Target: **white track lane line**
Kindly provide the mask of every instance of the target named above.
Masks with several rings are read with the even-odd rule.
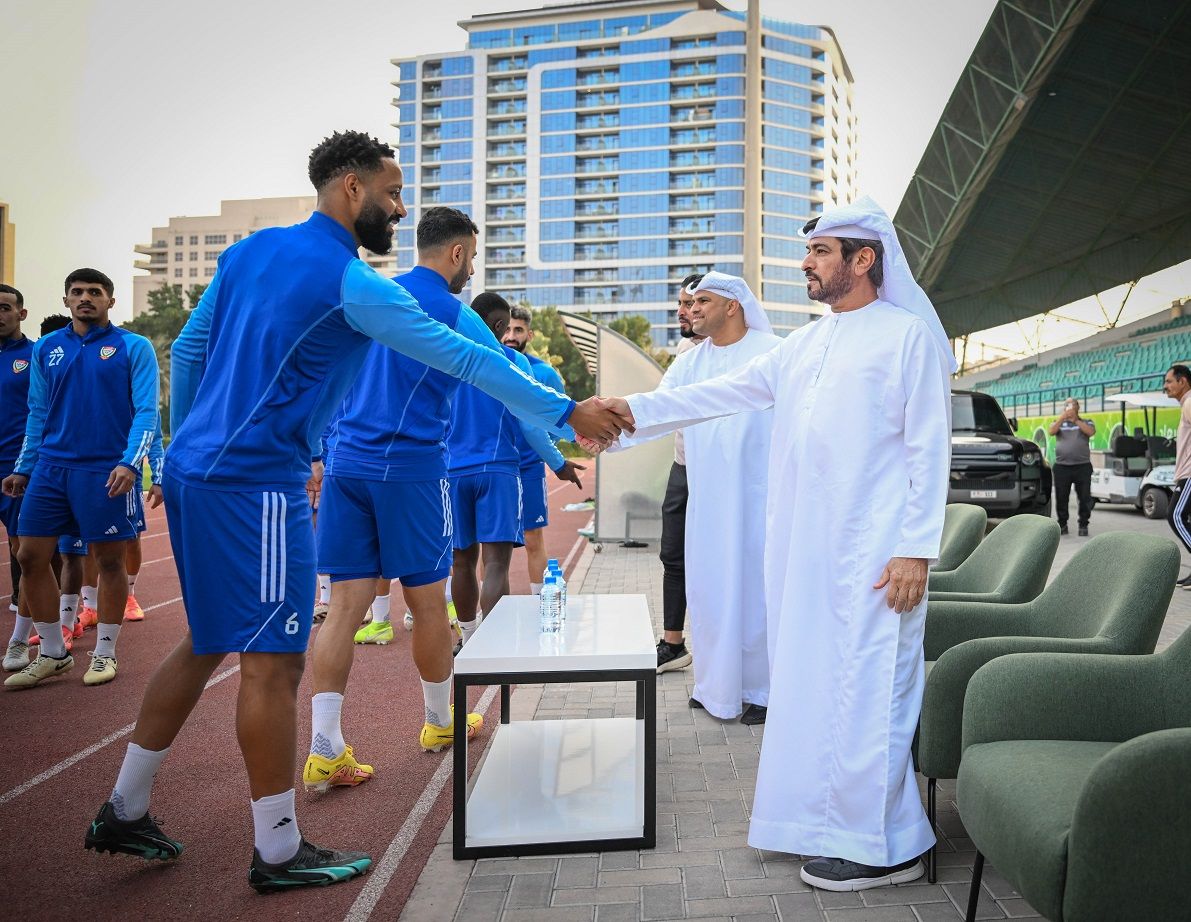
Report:
[[[148,565],[167,561],[175,559],[172,554],[167,556],[146,561],[142,561],[142,568]],[[11,598],[11,594],[0,596],[0,602],[8,601]],[[147,611],[151,609],[144,609]]]
[[[584,537],[580,536],[575,541],[562,564],[562,571],[566,573],[572,562],[583,546],[589,541]]]
[[[168,531],[163,531],[163,532],[152,534],[141,534],[141,542],[161,537],[168,536]],[[9,541],[6,540],[0,543],[0,548],[5,548],[9,546]],[[0,561],[0,566],[5,565],[9,563],[9,558],[4,558],[6,560]]]
[[[17,798],[41,783],[50,779],[98,751],[132,733],[136,723],[132,723],[112,733],[95,743],[79,751],[0,796],[0,806]],[[212,677],[204,687],[208,689],[237,673],[241,667],[237,664]],[[181,601],[180,597],[148,607],[145,612]]]
[[[408,816],[389,845],[383,857],[366,878],[366,883],[345,917],[345,922],[364,922],[368,920],[408,850],[422,828],[431,809],[444,788],[452,772],[453,758],[449,749],[442,761]],[[478,702],[477,708],[479,713],[486,714],[498,690],[498,686],[490,686]]]

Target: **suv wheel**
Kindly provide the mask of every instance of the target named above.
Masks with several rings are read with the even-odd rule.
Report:
[[[1166,517],[1169,505],[1169,497],[1164,489],[1154,487],[1150,487],[1143,492],[1140,505],[1144,515],[1150,519],[1162,519]]]

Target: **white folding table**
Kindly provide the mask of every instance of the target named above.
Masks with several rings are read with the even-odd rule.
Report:
[[[453,798],[454,804],[453,855],[457,859],[650,848],[656,845],[656,649],[646,600],[644,595],[585,595],[569,597],[566,621],[558,634],[541,634],[537,596],[506,596],[499,602],[454,660],[454,696],[459,714],[455,722]],[[635,681],[636,717],[510,722],[510,685]],[[502,718],[468,797],[466,721],[461,717],[469,686],[500,685]]]

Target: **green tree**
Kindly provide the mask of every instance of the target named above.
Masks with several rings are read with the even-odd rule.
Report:
[[[655,348],[652,339],[650,321],[640,313],[621,317],[609,322],[608,327],[638,345],[664,369],[668,367],[674,357],[667,350]]]
[[[182,285],[160,285],[148,293],[149,309],[138,317],[124,324],[123,328],[148,338],[154,347],[160,371],[160,399],[159,406],[164,434],[169,435],[170,349],[205,290],[206,285],[192,285],[185,293],[185,300]]]
[[[535,335],[528,348],[535,355],[553,365],[563,379],[568,395],[579,402],[593,395],[595,390],[595,378],[589,371],[583,357],[567,335],[561,318],[554,307],[533,310],[532,325]],[[521,306],[530,307],[523,302]]]

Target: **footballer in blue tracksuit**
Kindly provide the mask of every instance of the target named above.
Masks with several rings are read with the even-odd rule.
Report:
[[[522,486],[522,522],[531,589],[535,595],[538,591],[547,562],[543,529],[548,525],[548,489],[543,464],[538,454],[523,438],[519,437],[520,475]],[[527,351],[526,347],[534,337],[531,312],[528,308],[518,305],[511,308],[511,319],[502,339],[502,344],[523,354],[529,362],[532,376],[546,386],[562,390],[564,385],[561,377],[552,365]],[[562,431],[554,433],[555,437],[570,440],[575,438],[573,430],[566,426]],[[584,470],[584,466],[575,464],[576,469]]]
[[[123,618],[128,586],[124,560],[127,542],[136,537],[141,508],[140,473],[158,428],[158,365],[152,344],[144,337],[112,325],[108,315],[115,302],[112,280],[96,269],[78,269],[66,277],[64,301],[73,323],[36,341],[32,354],[27,427],[14,472],[4,483],[5,493],[24,495],[17,527],[27,609],[41,640],[38,658],[4,683],[8,687],[26,688],[71,669],[73,663],[60,632],[59,594],[51,563],[61,535],[73,535],[92,545],[99,569],[99,596],[96,646],[83,682],[88,685],[104,684],[116,677],[115,645]]]
[[[171,371],[172,440],[163,482],[170,533],[190,630],[157,671],[148,688],[112,797],[101,809],[85,838],[88,847],[169,859],[182,849],[148,817],[149,791],[156,771],[216,667],[228,653],[238,653],[241,668],[236,727],[247,770],[256,837],[248,881],[259,892],[346,880],[370,867],[368,855],[317,849],[301,838],[294,808],[295,706],[312,616],[315,585],[315,545],[308,494],[321,486],[320,435],[353,382],[374,340],[469,382],[478,383],[543,427],[570,421],[579,432],[607,439],[622,421],[593,402],[582,407],[530,379],[499,355],[466,339],[427,315],[403,288],[369,268],[357,255],[360,245],[380,254],[391,248],[394,224],[406,213],[400,198],[403,178],[390,147],[360,132],[342,132],[325,139],[309,155],[309,176],[318,193],[316,211],[304,224],[258,231],[223,251],[214,277],[173,347]]]
[[[463,386],[453,404],[451,430],[447,440],[448,466],[454,522],[454,569],[452,575],[452,593],[464,642],[477,625],[476,607],[486,615],[509,590],[509,566],[513,548],[523,544],[520,456],[515,435],[521,432],[559,478],[579,483],[576,465],[565,460],[544,431],[520,427],[505,408],[475,388]],[[473,298],[472,307],[499,340],[508,324],[511,310],[506,300],[493,292],[484,292]],[[529,375],[531,367],[523,354],[503,346],[505,354]],[[482,553],[484,566],[483,584],[477,583],[476,568]]]
[[[11,286],[0,283],[0,479],[12,473],[24,434],[28,410],[28,394],[33,343],[22,333],[21,324],[27,315],[21,291]],[[21,498],[0,493],[0,523],[4,528],[10,544],[10,567],[13,587],[10,607],[15,613],[18,609],[20,576],[21,572],[16,553],[20,544],[16,530]],[[27,664],[27,649],[13,649],[25,644],[31,631],[28,620],[19,618],[5,657],[5,671],[15,671]]]
[[[330,613],[314,644],[311,748],[302,777],[308,791],[357,784],[371,776],[371,766],[358,764],[344,739],[341,724],[342,701],[352,660],[342,652],[353,642],[388,643],[393,637],[392,625],[384,619],[359,628],[371,599],[376,578],[399,579],[413,619],[413,657],[422,681],[426,717],[418,741],[429,752],[451,745],[454,727],[450,708],[451,646],[444,591],[452,560],[453,515],[447,477],[446,439],[460,380],[379,345],[373,346],[326,439],[326,471],[319,511],[318,569],[333,580]],[[482,319],[456,298],[471,276],[478,229],[469,216],[455,208],[438,207],[425,210],[417,227],[418,266],[395,279],[429,315],[469,339],[499,352],[500,346]],[[483,721],[479,714],[468,714],[467,733],[472,736]]]

